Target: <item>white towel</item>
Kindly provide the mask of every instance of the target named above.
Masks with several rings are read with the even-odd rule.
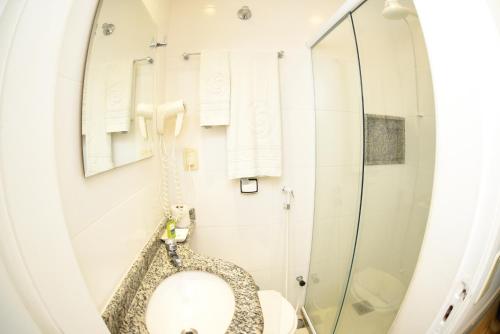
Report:
[[[231,53],[231,123],[227,130],[227,151],[228,175],[229,179],[262,176],[272,176],[277,177],[281,176],[282,152],[281,113],[280,106],[278,61],[276,52],[246,52],[240,51]]]
[[[85,175],[90,176],[113,168],[114,166],[112,158],[112,142],[111,135],[106,133],[103,131],[98,132],[98,128],[92,126],[87,132],[85,139]]]
[[[105,65],[98,64],[89,68],[85,77],[86,83],[84,87],[82,107],[82,133],[85,135],[84,140],[84,153],[85,175],[90,176],[110,169],[114,167],[112,152],[112,141],[111,134],[106,132],[105,97],[106,83],[103,75],[106,69]]]
[[[132,76],[132,61],[116,61],[106,65],[106,119],[106,133],[125,132],[129,131],[130,125],[130,119],[131,97],[133,87]]]
[[[230,119],[230,78],[228,52],[224,51],[202,51],[200,62],[200,126],[212,126],[229,125]]]

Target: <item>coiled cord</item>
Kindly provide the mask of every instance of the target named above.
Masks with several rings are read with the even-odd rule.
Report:
[[[160,136],[159,154],[161,165],[161,185],[160,198],[163,214],[167,218],[171,216],[169,194],[169,170],[171,166],[173,171],[174,185],[175,203],[183,203],[183,197],[181,185],[179,177],[176,155],[176,139],[174,135],[172,145],[172,149],[169,157],[166,141],[164,136]]]
[[[159,154],[161,165],[160,163],[161,169],[161,185],[160,198],[163,214],[166,219],[170,216],[169,189],[168,184],[168,157],[166,147],[165,139],[163,135],[160,137]]]
[[[174,180],[175,194],[175,198],[176,204],[180,204],[184,203],[183,200],[182,191],[179,176],[177,163],[176,154],[176,138],[174,135],[173,139],[172,148],[172,154],[171,152],[172,160],[171,158],[173,173]]]

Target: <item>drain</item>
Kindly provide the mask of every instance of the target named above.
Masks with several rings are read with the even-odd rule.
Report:
[[[372,304],[365,300],[363,300],[363,301],[352,304],[353,307],[358,314],[358,315],[362,316],[363,315],[371,312],[374,311]]]
[[[181,331],[181,334],[198,334],[198,331],[196,329],[190,328],[189,329],[185,329]]]

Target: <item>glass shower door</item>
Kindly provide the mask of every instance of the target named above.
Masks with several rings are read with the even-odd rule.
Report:
[[[435,146],[435,121],[431,74],[422,32],[416,15],[408,15],[412,8],[395,15],[383,17],[384,0],[367,0],[324,36],[312,49],[316,105],[316,182],[314,227],[309,280],[305,309],[318,334],[388,334],[406,293],[416,265],[426,227],[432,192]]]
[[[340,311],[348,281],[356,238],[361,194],[363,147],[363,119],[361,85],[356,47],[351,18],[347,17],[313,47],[312,53],[315,88],[316,112],[316,171],[315,212],[309,281],[305,308],[318,334],[332,333]]]
[[[363,87],[365,121],[364,178],[358,237],[349,285],[335,333],[340,334],[387,334],[407,291],[415,267],[426,227],[431,197],[434,166],[435,132],[434,107],[431,78],[424,41],[417,16],[410,16],[390,19],[383,16],[384,0],[368,0],[352,14],[358,47]]]

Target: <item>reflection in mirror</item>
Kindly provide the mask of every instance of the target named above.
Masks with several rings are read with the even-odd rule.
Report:
[[[84,169],[86,177],[120,166],[152,156],[152,117],[154,105],[153,95],[154,83],[154,61],[149,43],[154,39],[156,30],[154,22],[142,0],[102,0],[96,14],[88,50],[85,72],[82,102],[82,138]]]

